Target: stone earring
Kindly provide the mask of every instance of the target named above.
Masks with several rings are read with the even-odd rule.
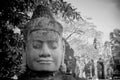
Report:
[[[67,69],[66,64],[64,63],[62,63],[60,67],[60,71],[64,73],[66,73]]]

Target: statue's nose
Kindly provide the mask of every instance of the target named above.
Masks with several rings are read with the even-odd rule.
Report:
[[[41,57],[50,57],[51,55],[50,50],[47,44],[48,43],[43,43],[43,45],[39,55]]]

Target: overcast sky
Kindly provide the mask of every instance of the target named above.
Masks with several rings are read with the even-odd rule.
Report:
[[[85,17],[90,17],[93,19],[89,21],[92,22],[97,26],[97,29],[103,32],[104,32],[104,40],[108,40],[109,38],[109,34],[112,30],[113,31],[114,28],[116,28],[120,29],[120,0],[66,0],[66,1],[71,3],[75,8],[77,8],[78,11],[82,13],[80,14]]]

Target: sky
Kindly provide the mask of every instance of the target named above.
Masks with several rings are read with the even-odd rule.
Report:
[[[113,31],[113,29],[117,28],[120,29],[120,0],[65,0],[70,3],[72,3],[70,4],[74,7],[78,9],[76,10],[79,11],[84,18],[88,18],[89,17],[93,19],[91,20],[87,20],[90,22],[91,22],[97,26],[97,28],[96,29],[101,31],[104,33],[103,37],[103,41],[109,40],[109,33]]]

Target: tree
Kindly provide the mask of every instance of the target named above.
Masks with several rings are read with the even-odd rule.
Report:
[[[79,12],[77,12],[75,8],[73,8],[71,4],[66,2],[67,1],[59,0],[1,0],[0,3],[1,6],[0,7],[0,40],[1,47],[0,48],[0,77],[10,77],[16,74],[16,72],[17,72],[21,73],[19,69],[20,68],[21,60],[22,57],[21,56],[23,52],[22,52],[24,48],[25,45],[24,44],[23,34],[24,26],[20,26],[23,25],[30,20],[32,13],[36,6],[41,4],[42,5],[50,7],[55,16],[61,13],[62,13],[62,17],[65,21],[70,22],[76,20],[83,20]],[[15,32],[15,29],[16,27],[20,29],[20,34]]]

